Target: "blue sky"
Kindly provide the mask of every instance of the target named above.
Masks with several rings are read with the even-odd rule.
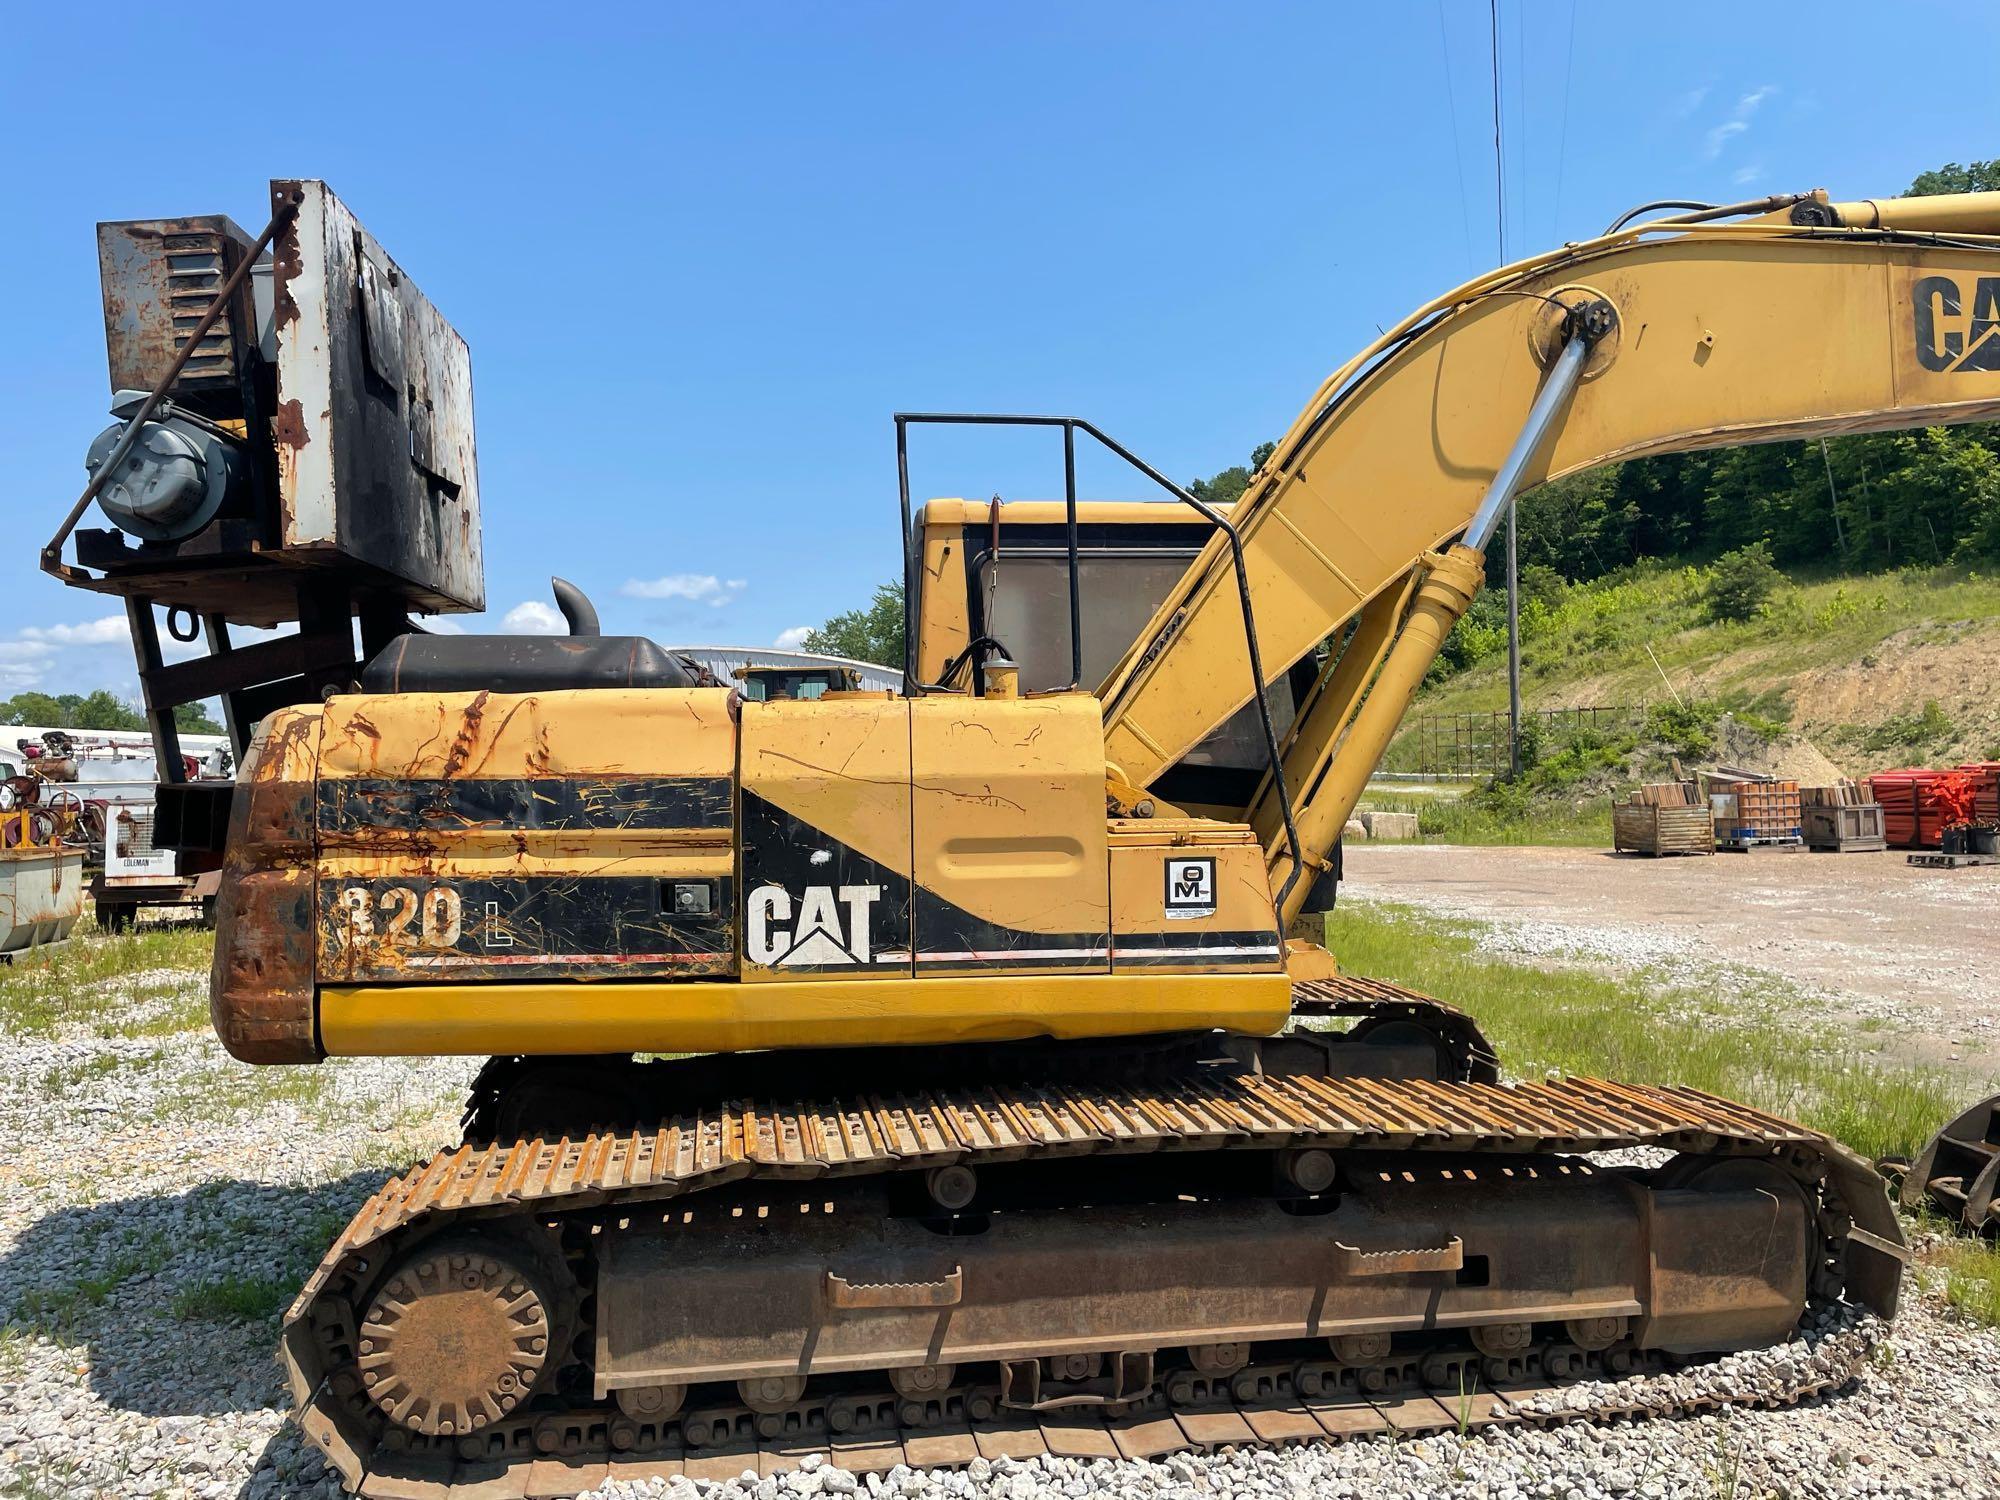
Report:
[[[104,602],[41,577],[32,555],[81,486],[84,447],[109,419],[92,229],[97,219],[224,211],[256,230],[270,176],[325,177],[472,344],[490,609],[471,629],[549,618],[547,574],[559,570],[594,594],[609,629],[675,642],[765,643],[860,601],[897,567],[891,411],[901,408],[1067,411],[1089,418],[1180,479],[1215,470],[1282,430],[1327,369],[1409,307],[1498,261],[1486,4],[1156,4],[960,5],[353,6],[293,22],[270,7],[26,7],[11,18],[0,74],[11,130],[0,260],[11,337],[0,416],[12,540],[0,555],[0,691],[134,689],[122,628]],[[1825,185],[1841,197],[1894,194],[1925,167],[2000,152],[1978,62],[1990,42],[1991,7],[1830,3],[1618,6],[1501,0],[1509,252],[1590,235],[1626,206],[1659,196],[1725,199]],[[912,475],[919,495],[1059,492],[1059,448],[1049,434],[973,439],[920,434]],[[1141,496],[1113,467],[1085,463],[1086,493]]]

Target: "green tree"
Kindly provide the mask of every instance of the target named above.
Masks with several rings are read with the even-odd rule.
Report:
[[[1254,447],[1248,465],[1230,466],[1205,479],[1198,478],[1191,481],[1187,487],[1190,494],[1212,505],[1231,504],[1241,497],[1256,472],[1275,451],[1274,443],[1266,442]]]
[[[904,589],[900,579],[876,586],[870,605],[836,615],[805,635],[802,648],[811,652],[849,657],[901,670],[905,658]]]
[[[1761,540],[1722,555],[1714,564],[1705,588],[1705,602],[1712,618],[1722,621],[1741,621],[1754,618],[1785,580],[1773,564],[1769,547]]]
[[[0,721],[11,726],[31,725],[47,727],[65,727],[70,723],[69,710],[56,698],[40,691],[25,691],[0,704]]]
[[[1963,165],[1952,161],[1937,169],[1919,174],[1912,183],[1905,196],[1923,196],[2000,190],[2000,159],[1973,162]]]
[[[206,734],[220,734],[225,732],[223,725],[211,718],[204,703],[189,703],[175,706],[174,716],[177,729],[183,733]]]
[[[73,719],[67,727],[101,730],[138,730],[146,727],[144,718],[136,709],[118,699],[107,690],[99,689],[84,697],[78,705]]]
[[[141,711],[102,688],[87,695],[68,693],[55,695],[29,690],[0,702],[0,724],[93,730],[144,730],[146,725]],[[184,711],[193,715],[180,726],[194,732],[220,732],[195,704],[185,711],[177,710],[177,719],[182,719]]]

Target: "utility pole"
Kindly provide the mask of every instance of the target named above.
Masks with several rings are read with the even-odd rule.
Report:
[[[1510,500],[1508,510],[1506,556],[1509,710],[1509,762],[1511,779],[1518,780],[1522,771],[1520,747],[1521,711],[1519,613],[1517,550],[1517,502]]]
[[[1838,498],[1826,440],[1823,436],[1819,441],[1824,466],[1829,485],[1830,501],[1830,510],[1833,518],[1838,546],[1844,559],[1846,552],[1844,534],[1838,510]]]
[[[1507,507],[1506,579],[1509,700],[1509,756],[1510,779],[1518,780],[1521,772],[1520,737],[1521,717],[1516,502],[1510,494]],[[1501,108],[1500,33],[1497,0],[1489,0],[1489,33],[1492,67],[1492,89],[1497,235],[1501,264],[1507,264],[1507,229],[1504,177],[1503,117]]]

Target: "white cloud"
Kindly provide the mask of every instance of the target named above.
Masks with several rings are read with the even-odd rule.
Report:
[[[714,575],[683,573],[667,575],[649,580],[633,578],[621,585],[620,593],[628,597],[655,600],[679,599],[719,607],[728,603],[747,587],[747,580],[739,579],[724,580]]]
[[[1700,107],[1706,99],[1710,91],[1707,86],[1702,86],[1686,92],[1677,99],[1671,111],[1672,117],[1677,120],[1683,120],[1692,116]]]
[[[429,617],[420,622],[428,633],[439,635],[463,635],[467,633],[464,626],[449,617]]]
[[[130,638],[127,618],[120,613],[79,624],[62,624],[45,627],[26,626],[20,633],[23,640],[48,642],[63,645],[101,645],[127,642]]]
[[[805,640],[813,628],[809,626],[798,626],[783,630],[778,634],[773,643],[776,648],[787,650],[803,650]]]
[[[506,612],[501,621],[503,631],[519,634],[559,635],[567,632],[566,622],[552,605],[537,600],[527,600],[518,604]]]
[[[40,640],[0,641],[0,662],[24,662],[38,660],[53,653],[54,647]]]
[[[1748,186],[1760,180],[1765,175],[1765,168],[1760,164],[1752,164],[1737,169],[1731,176],[1732,184],[1739,186]]]
[[[1714,127],[1707,134],[1705,144],[1705,152],[1709,160],[1719,156],[1729,139],[1747,131],[1749,127],[1746,121],[1732,119]]]
[[[1742,95],[1738,98],[1729,118],[1709,130],[1705,138],[1705,156],[1712,161],[1720,155],[1730,140],[1747,132],[1752,118],[1762,103],[1778,91],[1775,85],[1764,85]]]

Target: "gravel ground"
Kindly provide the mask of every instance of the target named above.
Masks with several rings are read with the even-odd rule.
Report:
[[[1891,1023],[1886,1049],[1921,1063],[1959,1067],[1975,1078],[2000,1076],[2000,926],[1989,919],[2000,902],[2000,866],[1940,872],[1910,867],[1904,853],[1764,853],[1654,859],[1578,849],[1356,843],[1347,848],[1342,899],[1397,901],[1443,917],[1488,923],[1478,941],[1497,956],[1595,965],[1620,972],[1651,968],[1689,985],[1753,980],[1749,988],[1812,1001],[1827,1012]]]
[[[335,1496],[339,1487],[288,1424],[273,1351],[275,1318],[324,1243],[384,1174],[448,1140],[471,1065],[461,1062],[349,1062],[312,1070],[248,1069],[227,1060],[203,1030],[157,1030],[127,1037],[87,1023],[52,1036],[0,1036],[0,1316],[0,1496]],[[779,1480],[610,1486],[605,1495],[761,1500],[826,1492],[1048,1500],[1096,1495],[1185,1498],[1204,1495],[1512,1497],[1942,1495],[2000,1498],[2000,1335],[1961,1322],[1914,1282],[1902,1318],[1875,1343],[1858,1392],[1802,1408],[1617,1425],[1592,1424],[1168,1458],[1159,1462],[981,1462],[962,1472],[894,1472],[862,1481],[824,1464]],[[205,976],[149,976],[151,994],[132,1011],[193,1017]],[[1749,1389],[1814,1353],[1795,1344],[1724,1371]],[[1877,1339],[1865,1325],[1834,1336]]]

